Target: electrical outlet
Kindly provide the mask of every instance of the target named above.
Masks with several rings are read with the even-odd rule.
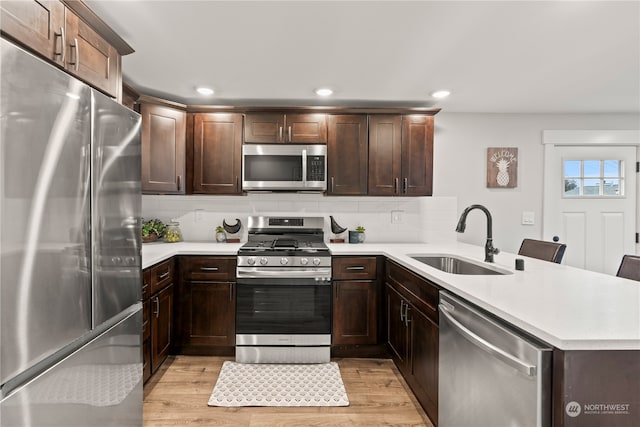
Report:
[[[196,209],[194,215],[194,222],[200,222],[203,220],[203,216],[204,210],[202,209]]]
[[[396,210],[391,212],[391,223],[394,224],[399,224],[403,223],[404,218],[403,217],[404,211],[398,210]]]

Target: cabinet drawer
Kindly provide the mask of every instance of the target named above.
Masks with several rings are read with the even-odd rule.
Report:
[[[377,276],[376,257],[370,256],[372,257],[334,257],[332,264],[332,275],[334,280],[375,280]]]
[[[386,265],[386,281],[397,286],[394,287],[406,296],[409,301],[433,320],[437,325],[438,321],[438,306],[439,290],[435,285],[400,266],[387,260]]]
[[[143,271],[142,280],[142,287],[141,289],[142,299],[145,300],[150,297],[151,285],[151,269],[146,269]]]
[[[204,256],[198,256],[196,257],[181,257],[182,262],[181,265],[184,279],[194,281],[235,281],[236,257]]]
[[[174,268],[173,258],[163,262],[156,265],[151,268],[151,286],[150,295],[152,295],[159,291],[173,282]]]

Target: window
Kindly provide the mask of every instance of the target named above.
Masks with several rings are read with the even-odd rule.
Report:
[[[563,196],[568,198],[591,197],[624,197],[624,179],[623,175],[624,167],[624,162],[621,160],[599,160],[585,159],[583,160],[563,160]]]

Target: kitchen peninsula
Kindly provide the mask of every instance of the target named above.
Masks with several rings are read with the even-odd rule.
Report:
[[[554,347],[553,402],[554,426],[601,425],[595,416],[578,418],[578,423],[567,413],[566,406],[575,401],[587,404],[626,404],[627,416],[623,414],[614,419],[621,425],[634,426],[640,412],[640,287],[632,281],[525,257],[525,271],[515,271],[514,266],[516,255],[508,253],[497,254],[494,266],[510,274],[483,276],[470,276],[449,274],[428,266],[412,258],[410,255],[451,254],[482,263],[484,248],[457,242],[442,244],[329,244],[333,256],[381,256],[405,268],[430,282],[440,289],[449,291],[526,333]],[[197,243],[182,242],[174,244],[151,244],[143,246],[143,267],[146,268],[177,255],[236,255],[239,244]]]

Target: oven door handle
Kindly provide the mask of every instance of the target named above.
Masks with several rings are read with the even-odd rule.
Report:
[[[320,282],[328,282],[330,285],[331,272],[320,271],[314,272],[304,271],[306,272],[294,271],[290,270],[276,269],[277,270],[263,271],[237,271],[236,274],[237,279],[249,279],[272,278],[279,278],[286,279],[290,278],[299,279],[316,279],[321,284]]]

